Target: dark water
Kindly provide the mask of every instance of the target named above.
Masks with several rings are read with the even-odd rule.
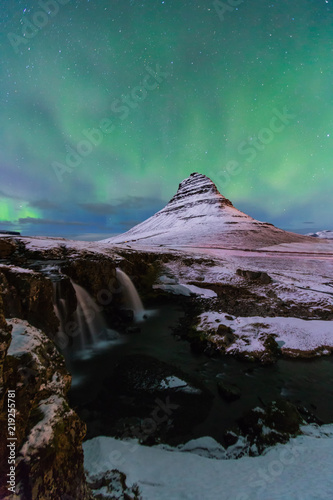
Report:
[[[71,404],[81,407],[94,400],[101,384],[112,372],[117,362],[130,354],[147,354],[175,366],[204,383],[215,396],[209,417],[194,429],[194,437],[209,435],[220,441],[224,432],[247,410],[268,403],[277,398],[284,397],[294,403],[305,407],[324,423],[333,422],[333,356],[312,360],[280,360],[273,366],[261,366],[257,364],[241,362],[231,358],[224,357],[218,359],[192,353],[188,342],[176,339],[172,334],[171,327],[176,326],[182,314],[176,307],[168,305],[159,308],[156,314],[149,314],[148,318],[141,325],[141,333],[122,335],[119,339],[103,346],[88,359],[71,361],[70,369],[73,375],[73,386],[70,393]],[[230,403],[226,402],[217,393],[217,383],[219,379],[236,384],[241,390],[241,399]]]

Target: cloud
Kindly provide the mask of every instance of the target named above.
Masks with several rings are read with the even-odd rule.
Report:
[[[5,220],[0,220],[0,224],[3,226],[13,226],[13,222]]]
[[[121,210],[134,210],[147,209],[153,207],[157,210],[164,206],[166,204],[160,199],[131,196],[129,196],[124,199],[118,201],[114,204],[106,203],[82,203],[78,204],[79,207],[85,210],[94,214],[101,215],[106,215],[117,214]]]
[[[106,203],[79,203],[78,206],[83,209],[94,214],[99,215],[108,215],[117,213],[118,210],[116,206]]]
[[[45,225],[62,225],[69,226],[67,225],[76,226],[88,226],[92,224],[88,223],[87,223],[79,221],[74,221],[54,220],[41,218],[37,218],[27,217],[26,218],[22,218],[18,219],[18,223],[21,224]]]
[[[22,197],[19,196],[6,193],[4,191],[0,190],[0,197],[3,197],[13,199],[17,199],[22,200]]]
[[[44,199],[40,200],[37,200],[29,202],[29,206],[36,208],[42,209],[55,209],[59,210],[59,206],[56,204]]]
[[[163,207],[166,203],[160,199],[156,198],[150,198],[131,196],[129,196],[123,200],[118,204],[117,205],[118,208],[123,208],[123,209],[127,208],[144,209],[153,206],[158,206]]]

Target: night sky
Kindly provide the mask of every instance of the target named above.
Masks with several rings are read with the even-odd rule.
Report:
[[[306,232],[332,228],[333,129],[333,0],[254,1],[242,0],[211,1],[151,0],[49,0],[31,1],[12,0],[1,3],[0,57],[1,61],[0,194],[0,229],[18,230],[27,235],[48,235],[95,239],[125,231],[163,207],[174,194],[180,182],[193,171],[210,176],[219,189],[238,208],[259,219],[271,222],[281,227]]]

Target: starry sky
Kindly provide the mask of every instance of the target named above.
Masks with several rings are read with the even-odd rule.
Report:
[[[163,0],[13,0],[1,3],[0,57],[1,61],[0,86],[0,229],[17,230],[26,235],[62,236],[85,239],[97,239],[125,231],[162,208],[174,194],[180,182],[194,171],[207,174],[236,207],[254,217],[288,229],[306,233],[321,229],[332,229],[333,131],[333,0],[256,0],[197,1]]]

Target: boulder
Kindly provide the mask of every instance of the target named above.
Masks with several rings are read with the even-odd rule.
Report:
[[[135,484],[130,487],[127,486],[126,481],[126,475],[118,470],[116,468],[96,475],[88,477],[88,483],[94,494],[94,499],[99,500],[104,500],[107,498],[114,500],[120,500],[124,499],[129,500],[141,500],[142,498],[139,491],[139,487]]]
[[[257,281],[263,284],[268,284],[272,282],[272,278],[265,272],[237,269],[236,274],[251,281]]]
[[[237,338],[234,334],[231,328],[223,324],[220,324],[217,329],[217,334],[222,338],[220,339],[219,340],[219,346],[221,341],[222,342],[224,347],[228,347],[233,343],[234,343]]]
[[[260,454],[265,447],[273,445],[277,443],[286,443],[292,436],[296,436],[300,431],[300,425],[304,422],[296,407],[291,403],[282,398],[272,402],[264,408],[257,407],[244,414],[238,421],[239,426],[243,435],[246,436],[251,445],[255,445]]]

